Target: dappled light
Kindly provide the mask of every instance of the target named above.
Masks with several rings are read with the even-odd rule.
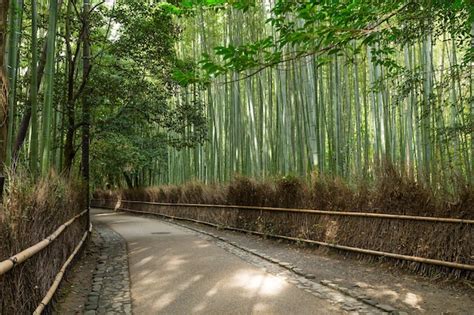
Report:
[[[162,222],[136,217],[132,217],[122,214],[115,216],[93,216],[100,222],[106,222],[128,239],[129,261],[133,297],[136,313],[193,314],[208,314],[212,309],[219,314],[225,314],[230,310],[239,309],[246,314],[274,314],[288,314],[293,307],[292,303],[298,300],[302,303],[301,307],[310,307],[318,303],[311,295],[297,289],[282,279],[249,264],[218,247],[210,240],[198,239],[196,234],[182,231]],[[168,232],[164,235],[159,234],[153,235],[152,232],[157,233]],[[294,297],[291,303],[287,301],[289,297]],[[135,229],[139,224],[140,230]]]
[[[287,283],[280,279],[276,277],[266,273],[262,271],[246,270],[240,270],[235,274],[230,276],[230,280],[227,285],[233,288],[242,288],[248,295],[248,297],[261,296],[271,296],[280,294],[288,285]]]
[[[363,289],[371,295],[385,301],[389,301],[393,303],[401,303],[410,309],[421,311],[425,310],[420,306],[424,303],[424,299],[417,293],[411,292],[409,288],[405,288],[403,284],[399,282],[392,283],[390,287],[388,286],[373,285],[365,282],[356,282],[355,287]],[[343,279],[339,279],[340,282],[344,281]]]
[[[187,262],[187,260],[183,259],[184,256],[171,256],[173,257],[165,258],[166,260],[165,267],[167,271],[171,272],[175,271],[183,264]]]
[[[403,300],[403,302],[415,309],[422,310],[422,309],[419,305],[423,300],[419,295],[412,293],[406,293],[405,297]]]
[[[132,254],[138,254],[144,251],[150,250],[149,249],[149,247],[145,247],[141,248],[138,248],[134,250],[133,250]],[[130,244],[133,245],[135,244]]]
[[[210,246],[209,242],[199,241],[194,241],[194,244],[199,248],[205,248]]]
[[[146,264],[152,260],[154,258],[150,256],[151,257],[148,257],[144,258],[137,263],[136,264],[137,266],[141,266]]]
[[[180,292],[185,290],[189,288],[194,283],[200,280],[203,276],[201,275],[197,275],[182,283],[176,284],[176,286],[175,290],[171,292],[165,293],[159,297],[157,301],[153,303],[153,307],[152,309],[156,311],[160,311],[173,302],[175,302],[178,297],[179,299],[179,296]]]

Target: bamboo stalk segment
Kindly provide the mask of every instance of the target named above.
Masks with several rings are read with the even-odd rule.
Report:
[[[236,231],[274,238],[306,243],[311,244],[348,251],[384,257],[388,257],[398,259],[435,265],[471,271],[474,271],[474,265],[464,264],[414,256],[404,255],[380,251],[358,248],[324,242],[281,235],[277,235],[254,231],[238,228],[226,226],[222,226],[208,222],[192,219],[184,218],[146,211],[141,211],[124,208],[118,208],[117,210],[136,213],[156,215],[172,219],[188,221],[194,222],[230,230]]]
[[[41,302],[33,313],[35,315],[41,314],[46,306],[51,300],[59,286],[62,279],[68,266],[77,254],[81,248],[92,229],[91,223],[88,230],[84,233],[82,238],[72,253],[66,261],[56,276],[54,280],[52,285],[46,294]]]
[[[121,202],[130,203],[155,205],[164,206],[190,207],[209,208],[234,209],[260,210],[267,211],[274,211],[287,212],[302,213],[326,215],[343,216],[366,217],[376,218],[393,219],[436,222],[451,223],[474,224],[474,220],[453,218],[433,217],[388,214],[378,213],[355,212],[339,211],[316,210],[310,209],[281,208],[271,207],[246,206],[234,205],[224,205],[202,204],[167,203],[121,200]]]
[[[70,225],[77,219],[82,216],[88,213],[88,208],[79,214],[75,216],[71,219],[63,224],[50,235],[38,243],[26,249],[4,261],[0,262],[0,275],[2,275],[13,268],[16,265],[21,263],[25,261],[48,246]]]

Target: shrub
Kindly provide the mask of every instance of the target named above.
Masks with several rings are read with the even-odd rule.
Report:
[[[61,225],[86,208],[85,192],[81,184],[76,181],[52,174],[36,182],[20,170],[16,175],[9,176],[3,203],[0,207],[0,261],[5,259],[37,243],[49,235]],[[49,246],[23,263],[15,267],[0,278],[0,314],[25,314],[32,313],[47,292],[60,268],[79,242],[84,232],[87,228],[87,217],[83,216],[71,225]]]

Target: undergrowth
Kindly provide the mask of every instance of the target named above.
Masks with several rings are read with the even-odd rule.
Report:
[[[15,254],[37,243],[52,233],[61,225],[86,208],[84,190],[80,183],[54,174],[35,182],[32,177],[19,170],[15,175],[9,176],[4,194],[3,202],[0,206],[0,262]],[[71,225],[49,246],[23,263],[16,266],[0,278],[0,314],[31,314],[43,298],[61,267],[79,242],[86,228],[87,218],[83,216]],[[52,309],[47,308],[45,313],[49,313]]]
[[[237,176],[230,183],[218,185],[206,185],[195,181],[179,186],[172,185],[129,190],[96,191],[94,198],[103,202],[96,202],[96,206],[121,207],[148,211],[206,221],[221,225],[252,230],[270,234],[276,234],[322,241],[342,245],[467,264],[474,264],[474,233],[472,225],[360,217],[337,216],[240,209],[173,207],[126,203],[125,200],[151,201],[157,202],[244,205],[341,211],[349,211],[474,219],[474,191],[472,186],[466,183],[457,181],[456,188],[449,191],[438,188],[434,189],[401,175],[393,168],[388,167],[371,183],[363,182],[356,184],[349,184],[341,179],[327,176],[314,175],[309,182],[296,177],[286,177],[263,180]],[[457,278],[472,278],[472,272],[400,260],[389,260],[385,258],[340,252],[341,254],[369,260],[385,261],[420,274],[432,276],[446,275]]]

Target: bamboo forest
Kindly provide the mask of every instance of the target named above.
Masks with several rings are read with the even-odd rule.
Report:
[[[304,176],[313,171],[332,174],[350,179],[371,176],[384,161],[394,163],[405,175],[429,182],[443,180],[455,173],[472,179],[472,110],[473,102],[471,53],[473,45],[474,24],[464,23],[468,18],[460,3],[450,6],[442,1],[438,4],[430,3],[427,8],[403,1],[397,4],[381,2],[381,9],[370,2],[354,3],[345,9],[346,3],[334,4],[330,11],[319,14],[318,10],[324,10],[332,4],[317,4],[265,1],[247,11],[200,12],[186,19],[183,38],[177,45],[177,54],[182,59],[200,63],[201,68],[214,75],[204,90],[197,93],[187,89],[177,94],[178,102],[191,102],[183,96],[193,92],[193,99],[204,103],[207,122],[207,143],[184,150],[171,149],[168,155],[168,174],[163,181],[182,182],[195,178],[206,181],[226,181],[235,173],[256,176],[295,174]]]
[[[88,169],[88,144],[91,143],[93,182],[98,185],[137,186],[198,180],[208,183],[227,181],[237,174],[255,177],[294,175],[305,177],[315,172],[337,176],[350,180],[373,177],[384,163],[391,163],[403,174],[427,183],[445,183],[454,177],[472,180],[473,162],[472,115],[473,105],[472,53],[474,25],[469,1],[380,2],[310,1],[222,1],[142,2],[134,0],[79,4],[74,1],[9,1],[2,3],[2,50],[6,55],[2,65],[3,151],[5,167],[24,166],[34,174],[46,174],[52,169],[60,173],[77,167]]]
[[[353,309],[371,315],[371,307],[387,313],[467,314],[472,313],[474,198],[474,0],[0,0],[0,255],[0,314],[49,314],[58,306],[66,314],[132,314],[165,314],[223,313],[207,304],[191,305],[179,302],[177,290],[165,304],[163,295],[140,299],[154,288],[136,287],[149,258],[139,257],[129,231],[156,235],[158,248],[150,256],[171,250],[160,234],[175,234],[175,221],[195,232],[231,246],[234,234],[216,235],[197,226],[227,230],[263,238],[269,252],[276,245],[267,239],[329,249],[339,263],[346,258],[365,264],[380,263],[419,276],[454,280],[460,303],[440,304],[449,293],[438,288],[400,283],[390,300],[380,292],[391,284],[374,281],[374,290],[360,285],[372,276],[356,280],[372,267],[351,275],[361,298],[331,284],[340,265],[325,265],[318,272],[294,262],[283,263],[266,252],[255,256],[344,295],[351,301],[337,298],[323,290],[314,295],[325,300],[322,314],[345,314]],[[50,303],[76,253],[83,266],[92,266],[87,276],[92,292],[79,313],[68,308],[75,302]],[[235,314],[309,314],[304,303],[276,310],[269,304],[252,302],[252,312],[236,310],[250,302],[236,300]],[[110,269],[112,278],[120,282],[122,305],[107,302],[107,276]],[[238,247],[244,260],[255,253],[250,245]],[[181,259],[194,250],[189,243],[180,243]],[[170,231],[143,214],[171,223]],[[143,222],[143,230],[119,225]],[[165,254],[154,259],[156,273]],[[15,266],[25,261],[25,272]],[[304,299],[294,292],[295,300]]]

